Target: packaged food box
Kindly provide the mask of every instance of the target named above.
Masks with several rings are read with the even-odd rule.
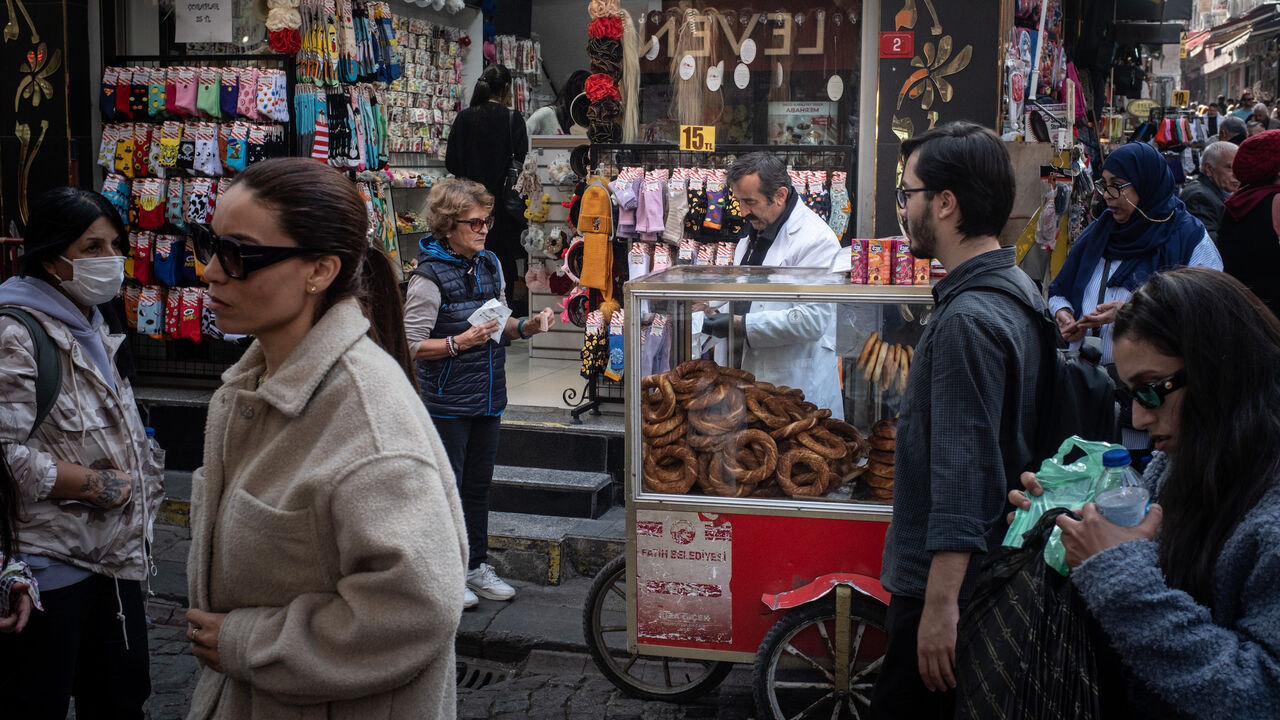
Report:
[[[917,258],[914,261],[914,284],[919,285],[929,285],[931,274],[931,261],[927,259]]]
[[[915,273],[914,266],[914,256],[910,254],[909,241],[905,238],[899,238],[891,240],[892,254],[892,285],[913,285]]]
[[[891,274],[891,241],[884,239],[872,239],[867,242],[868,253],[867,266],[867,285],[889,285]]]
[[[861,238],[853,238],[850,245],[851,259],[850,282],[854,284],[864,285],[868,283],[868,246],[869,240]]]

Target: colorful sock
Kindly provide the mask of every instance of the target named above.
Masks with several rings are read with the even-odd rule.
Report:
[[[162,330],[164,313],[163,300],[159,289],[154,287],[147,287],[142,289],[138,305],[137,316],[137,330],[139,334],[152,336],[158,339]]]
[[[256,100],[258,81],[258,71],[255,67],[243,68],[239,78],[239,93],[237,99],[237,113],[243,117],[250,119],[258,119]]]
[[[104,127],[98,155],[97,164],[102,167],[105,171],[110,172],[114,169],[115,157],[119,140],[119,127],[113,124],[109,124]]]
[[[137,120],[145,120],[148,116],[148,104],[150,69],[146,68],[140,68],[134,71],[130,88],[129,102],[130,118]]]
[[[218,71],[213,68],[202,68],[199,73],[199,79],[197,83],[197,96],[196,107],[203,115],[218,120],[221,116],[220,97],[221,85]]]
[[[123,176],[115,174],[108,174],[104,180],[101,194],[108,199],[116,210],[122,222],[128,228],[129,216],[129,183]]]
[[[666,215],[662,237],[664,241],[677,245],[684,236],[683,222],[688,210],[687,181],[682,171],[677,169],[673,174],[668,186],[667,197]]]
[[[179,68],[178,77],[175,83],[175,108],[178,113],[187,117],[193,117],[197,115],[197,106],[198,88],[195,70],[190,68]]]
[[[114,164],[115,170],[125,177],[130,178],[134,177],[135,165],[134,160],[135,142],[131,134],[121,138],[117,144]]]
[[[154,254],[154,233],[144,231],[136,233],[136,245],[131,237],[131,244],[134,250],[134,270],[135,278],[144,285],[149,285],[155,283],[155,277],[153,264]]]
[[[119,115],[116,104],[117,86],[120,68],[114,67],[106,67],[104,71],[100,89],[99,105],[104,119],[109,122],[115,121]]]
[[[115,100],[115,104],[117,119],[123,119],[128,120],[133,119],[131,112],[130,100],[132,80],[132,68],[121,68],[117,78]]]
[[[163,115],[166,109],[165,101],[166,73],[164,68],[153,68],[150,74],[148,88],[148,115],[153,118]]]
[[[717,181],[708,184],[707,197],[707,211],[701,227],[720,231],[723,216],[725,193],[725,185]]]
[[[321,162],[328,162],[330,155],[330,136],[327,118],[327,103],[317,103],[316,112],[315,138],[310,157]]]
[[[180,315],[177,338],[199,343],[202,339],[201,326],[202,312],[202,294],[198,288],[183,288],[181,292]]]
[[[134,177],[145,177],[151,174],[151,168],[150,164],[151,150],[150,136],[151,126],[143,123],[139,123],[134,126]]]
[[[841,171],[833,174],[831,190],[831,205],[832,211],[829,223],[831,228],[838,238],[843,236],[847,228],[851,212],[851,205],[846,182],[847,175]]]
[[[223,173],[217,150],[217,141],[212,131],[203,132],[196,138],[194,151],[193,170],[208,176],[219,176]]]
[[[166,222],[174,229],[179,232],[187,232],[187,227],[183,218],[184,182],[181,178],[174,178],[168,183],[165,216]]]
[[[209,178],[192,178],[185,189],[186,199],[184,219],[187,223],[206,224],[211,217],[210,206],[211,208],[212,182]]]
[[[234,117],[237,113],[237,104],[239,89],[239,72],[233,68],[224,68],[220,75],[220,108],[223,115],[229,118]]]

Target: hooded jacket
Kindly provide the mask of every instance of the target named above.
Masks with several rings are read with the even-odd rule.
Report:
[[[256,386],[266,366],[261,344],[256,341],[226,374],[209,407],[203,465],[194,475],[188,577],[191,607],[226,615],[217,640],[224,673],[204,667],[193,696],[188,719],[269,720],[372,720],[453,718],[456,713],[454,636],[461,616],[467,545],[458,492],[447,456],[430,420],[399,365],[367,336],[369,325],[356,300],[348,298],[329,309],[270,378]]]
[[[36,367],[33,342],[25,326],[14,318],[0,317],[0,442],[23,501],[23,520],[19,528],[20,550],[25,554],[47,557],[81,569],[125,580],[144,580],[148,575],[147,545],[152,537],[152,526],[164,494],[163,471],[151,454],[129,380],[119,374],[113,359],[125,336],[109,334],[96,308],[90,319],[51,285],[34,277],[14,277],[0,285],[0,305],[25,308],[42,324],[61,354],[62,378],[58,397],[46,420],[29,436],[36,413]],[[121,507],[107,510],[76,501],[50,500],[57,475],[57,460],[97,469],[111,468],[127,473],[134,482],[130,500]]]
[[[418,378],[423,400],[432,417],[453,418],[500,415],[506,407],[505,346],[490,339],[483,344],[460,352],[457,357],[417,361]],[[468,260],[448,250],[441,241],[429,237],[421,241],[418,266],[413,272],[438,285],[441,295],[441,304],[429,337],[435,339],[458,335],[471,327],[468,318],[487,301],[502,298],[502,281],[499,260],[487,250]]]

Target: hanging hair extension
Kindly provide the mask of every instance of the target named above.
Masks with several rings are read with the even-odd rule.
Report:
[[[624,105],[624,114],[622,120],[622,138],[624,143],[635,143],[638,135],[639,115],[639,87],[640,81],[639,58],[639,37],[636,24],[627,10],[623,9],[622,14],[624,29],[622,48],[622,94]]]
[[[695,62],[694,74],[688,81],[680,78],[679,65],[684,55],[691,55],[695,48],[694,33],[699,12],[686,4],[681,11],[682,20],[679,25],[673,54],[671,60],[669,85],[673,88],[670,116],[678,125],[700,125],[703,106],[702,96],[704,84],[700,74],[705,75],[705,59],[694,58]]]

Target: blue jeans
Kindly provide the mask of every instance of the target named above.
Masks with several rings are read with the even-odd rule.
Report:
[[[446,451],[458,486],[469,544],[469,569],[476,569],[487,559],[488,541],[488,499],[498,447],[501,419],[497,415],[467,418],[432,418]]]

